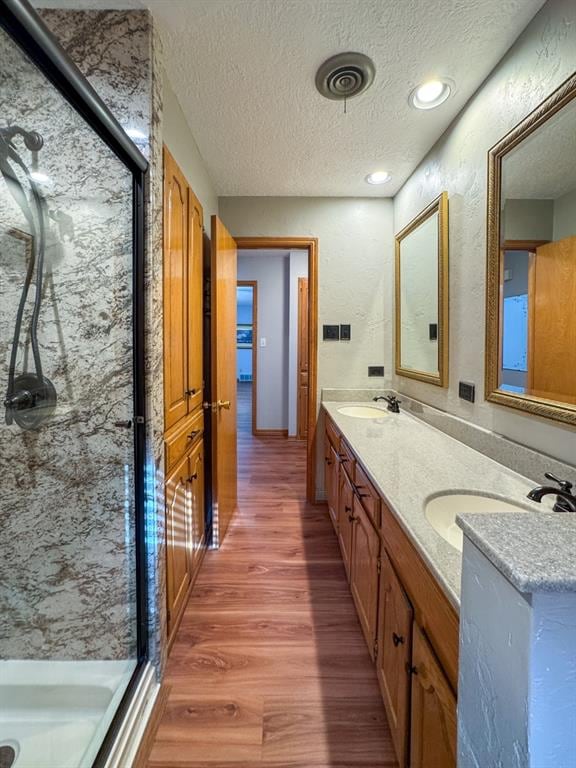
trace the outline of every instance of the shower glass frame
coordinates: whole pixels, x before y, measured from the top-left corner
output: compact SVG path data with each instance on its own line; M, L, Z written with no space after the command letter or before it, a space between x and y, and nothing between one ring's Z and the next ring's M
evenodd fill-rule
M136 583L137 665L94 763L94 767L104 765L127 712L149 657L148 626L148 601L145 528L145 449L144 304L145 185L147 180L148 163L90 84L56 41L27 0L0 0L0 25L34 64L109 147L132 175L132 211L133 358L134 448L135 569Z

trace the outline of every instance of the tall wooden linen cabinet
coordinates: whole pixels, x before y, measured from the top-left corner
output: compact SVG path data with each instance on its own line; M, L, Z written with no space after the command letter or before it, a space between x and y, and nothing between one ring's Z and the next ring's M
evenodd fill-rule
M166 507L167 609L169 645L173 640L206 548L204 477L203 353L202 346L203 331L202 286L203 209L169 151L164 147L163 253L164 366L165 488Z

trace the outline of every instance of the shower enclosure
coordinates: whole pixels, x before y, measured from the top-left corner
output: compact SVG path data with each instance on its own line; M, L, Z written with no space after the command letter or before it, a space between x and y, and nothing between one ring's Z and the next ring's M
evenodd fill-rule
M117 725L146 659L143 508L143 385L142 300L143 185L146 163L88 85L63 56L28 6L18 0L0 0L0 616L0 767L6 768L81 768L104 763Z

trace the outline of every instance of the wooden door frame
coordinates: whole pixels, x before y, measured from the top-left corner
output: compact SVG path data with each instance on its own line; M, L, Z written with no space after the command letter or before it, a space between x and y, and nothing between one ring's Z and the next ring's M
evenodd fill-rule
M252 406L251 423L252 435L256 435L257 431L257 364L258 360L257 351L258 307L258 280L237 280L237 286L252 287L253 291L252 314L253 343L252 346Z
M309 331L309 387L307 453L306 494L308 502L316 504L316 445L317 405L318 395L317 391L318 347L318 239L309 237L235 237L238 250L278 249L283 250L308 250L308 276L309 284L308 309Z
M301 360L302 348L308 345L301 345L302 327L302 306L303 304L301 287L305 281L306 287L306 318L309 303L308 288L308 277L298 277L298 297L297 320L297 357L296 380L296 437L302 440L302 426L300 416L300 410L302 394L301 395L302 388L300 383L301 367ZM309 395L309 384L307 383L308 397ZM307 335L309 336L309 332L306 328ZM309 368L309 360L308 362L308 370Z

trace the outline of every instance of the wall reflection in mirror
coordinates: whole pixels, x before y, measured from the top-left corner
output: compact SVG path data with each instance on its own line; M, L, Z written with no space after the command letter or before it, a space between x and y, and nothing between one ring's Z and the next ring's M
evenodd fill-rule
M500 220L500 343L499 390L572 404L576 404L576 101L572 101L502 157L501 172Z

